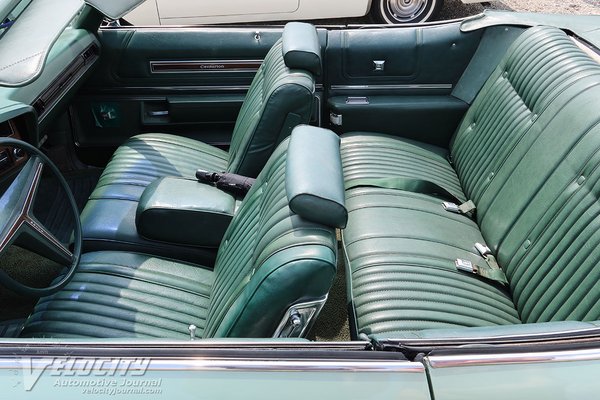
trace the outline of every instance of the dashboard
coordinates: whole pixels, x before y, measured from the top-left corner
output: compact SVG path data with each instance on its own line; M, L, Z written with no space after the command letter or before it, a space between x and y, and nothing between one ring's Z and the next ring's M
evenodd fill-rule
M24 164L28 158L27 154L21 149L9 147L0 147L0 176L10 172ZM17 119L7 121L0 123L0 137L6 137L23 140L27 139L21 133L19 126L23 127L22 121L17 118Z
M26 141L35 146L40 146L44 141L44 132L55 120L58 115L66 110L76 91L90 75L100 56L100 48L98 40L93 34L82 29L73 29L69 28L62 33L52 47L39 77L26 85L14 87L0 86L0 122L0 137L13 137ZM21 163L20 157L16 157L10 149L1 149L0 154L0 174L4 174Z

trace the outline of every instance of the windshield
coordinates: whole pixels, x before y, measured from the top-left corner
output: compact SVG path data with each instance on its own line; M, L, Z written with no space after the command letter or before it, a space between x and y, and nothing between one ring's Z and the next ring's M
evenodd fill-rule
M13 25L16 20L21 14L26 7L30 4L32 0L0 0L0 37L2 37L7 30Z

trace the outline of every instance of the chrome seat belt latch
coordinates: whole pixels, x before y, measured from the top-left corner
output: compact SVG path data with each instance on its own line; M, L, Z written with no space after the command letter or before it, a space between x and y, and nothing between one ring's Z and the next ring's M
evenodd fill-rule
M452 202L443 202L442 204L444 209L449 212L466 215L476 210L476 207L473 201L470 200L460 205Z
M492 255L491 249L486 245L480 243L477 243L476 242L475 247L480 254L484 259Z
M460 210L458 205L456 203L450 202L443 202L442 204L444 209L449 212L460 214Z
M462 259L456 259L455 263L457 270L465 272L477 274L478 270L477 268L471 261Z

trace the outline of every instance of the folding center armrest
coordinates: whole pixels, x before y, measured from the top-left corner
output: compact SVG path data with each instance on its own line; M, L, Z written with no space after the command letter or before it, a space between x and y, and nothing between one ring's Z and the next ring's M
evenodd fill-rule
M147 239L171 243L205 247L218 247L236 211L236 199L231 195L212 186L188 179L167 177L159 179L147 187L140 199L136 215L136 226L139 234Z

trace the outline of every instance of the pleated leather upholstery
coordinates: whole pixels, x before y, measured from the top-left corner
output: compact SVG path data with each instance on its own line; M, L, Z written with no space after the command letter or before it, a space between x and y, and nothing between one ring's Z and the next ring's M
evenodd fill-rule
M256 177L260 172L274 149L282 140L290 135L294 127L300 124L307 124L310 120L314 98L315 84L314 76L309 71L288 68L284 62L282 46L282 40L279 40L267 54L252 83L236 122L229 151L228 171L246 176Z
M313 75L307 71L290 69L285 65L282 50L282 43L280 39L267 54L253 81L236 122L229 153L199 141L168 134L144 134L133 137L119 147L103 173L82 214L82 225L85 248L92 251L117 249L144 252L167 257L176 257L178 253L184 253L184 259L209 263L214 262L214 253L202 248L197 249L191 248L179 249L175 246L164 243L155 246L137 234L134 217L138 201L147 185L158 178L168 176L194 178L196 170L201 169L212 172L227 171L256 178L277 145L290 134L294 126L309 122L312 111L315 85Z
M146 186L160 177L168 176L194 178L197 169L203 169L209 171L223 171L227 166L227 152L192 139L165 134L144 134L132 138L117 149L102 175L89 200L101 200L112 199L130 201L138 201Z
M211 299L205 337L263 337L272 335L285 310L293 303L318 299L327 293L332 284L336 268L337 241L334 229L306 221L290 210L285 186L287 147L288 139L275 152L245 199L224 238L218 255L215 270L216 277Z
M509 49L506 55L484 86L467 113L451 144L452 159L465 193L480 208L486 209L486 202L480 201L492 181L510 176L506 173L514 164L512 154L520 155L526 147L522 143L530 136L539 134L543 125L538 120L541 116L555 114L572 97L582 92L577 90L569 96L565 92L574 85L582 87L581 80L597 75L598 64L577 47L565 33L556 28L535 27L527 30Z
M197 336L201 336L205 326L209 303L210 290L213 283L213 273L201 267L132 253L100 252L85 254L72 281L57 294L41 299L28 321L21 337L69 337L114 338L126 337L149 338L169 337L176 339L185 339L191 337L188 328L192 323L198 327Z
M87 202L81 216L85 251L126 250L147 253L160 256L171 257L212 266L216 249L208 249L190 246L175 246L142 238L138 233L135 220L139 199L148 185L159 177L166 176L186 177L194 180L197 168L213 171L223 171L227 164L227 153L204 143L185 138L162 134L146 134L132 138L116 151Z
M372 188L358 188L348 192L346 205L349 212L349 223L343 236L349 271L349 288L358 333L393 336L404 331L441 328L471 327L520 323L518 314L508 292L473 275L457 271L455 265L456 258L466 259L478 264L483 262L474 247L475 243L484 241L476 224L468 218L443 211L438 199L425 195L396 190Z
M426 180L442 187L462 201L466 200L456 173L448 161L448 151L438 147L410 140L382 134L359 132L353 132L342 136L342 145L341 150L345 182L351 182L355 180L387 178L391 177L410 178Z
M405 192L370 188L348 191L349 224L344 236L356 322L355 331L384 336L402 335L419 330L559 321L594 321L600 319L600 204L600 114L597 109L600 98L600 65L583 52L560 29L536 27L527 30L511 47L474 102L457 131L450 148L452 164L465 195L477 204L476 221L443 211L439 200ZM475 242L486 243L495 254L510 283L506 291L475 276L457 272L453 264L456 257L476 261ZM395 174L382 160L401 160L415 145L403 140L388 138L395 154L387 159L384 152L364 157L363 172L378 170ZM425 167L420 160L402 170L419 179ZM345 158L346 178L362 168ZM362 133L360 140L365 144L382 140L380 135ZM440 152L428 148L430 159L440 159ZM429 179L440 184L437 170Z
M502 132L469 134L463 137L460 132L454 144L454 160L466 193L477 200L477 215L482 233L507 273L515 303L524 322L539 322L569 320L591 321L600 319L600 259L597 230L599 222L598 169L600 165L600 114L597 109L600 98L600 65L580 50L563 32L552 28L539 27L530 29L515 45L491 79L497 85L486 84L486 91L478 97L488 98L494 86L501 87L507 83L513 89L505 97L517 97L527 110L513 114L514 120L525 119L527 123L523 130L511 127ZM483 100L476 102L467 117L498 121L498 116L482 116ZM479 143L479 148L462 152L470 138ZM497 137L506 138L501 149Z
M290 210L286 190L286 177L288 138L275 151L235 215L220 247L214 272L200 266L135 253L117 252L97 252L84 255L73 280L57 294L41 299L26 324L23 337L159 337L179 339L189 338L189 325L197 325L197 337L271 337L291 305L323 299L327 295L336 274L337 256L337 241L335 229L303 219ZM289 174L301 174L302 164Z
M504 267L509 277L514 299L524 321L533 322L563 320L600 321L600 203L600 114L597 109L600 96L600 65L594 82L587 80L587 89L564 106L562 113L569 118L550 117L541 129L543 133L530 142L526 154L513 164L514 168L501 191L496 195L482 221L482 231L497 244L498 260ZM575 91L583 80L573 87ZM540 117L540 123L547 118Z

